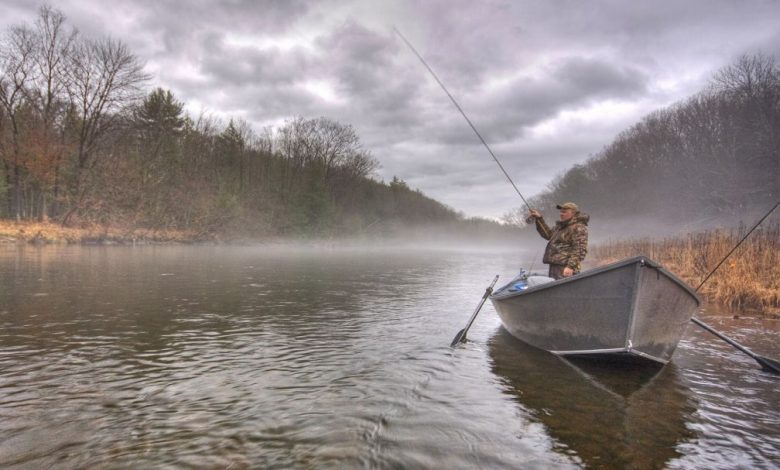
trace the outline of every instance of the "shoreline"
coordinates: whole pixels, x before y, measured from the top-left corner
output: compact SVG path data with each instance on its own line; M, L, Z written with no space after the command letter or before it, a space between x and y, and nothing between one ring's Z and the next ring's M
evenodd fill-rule
M64 245L84 245L93 244L116 245L151 244L190 244L210 242L219 242L218 237L201 235L191 232L176 230L161 230L134 228L119 228L94 225L89 227L72 228L49 222L35 222L23 221L19 222L5 219L0 221L0 243L7 244Z

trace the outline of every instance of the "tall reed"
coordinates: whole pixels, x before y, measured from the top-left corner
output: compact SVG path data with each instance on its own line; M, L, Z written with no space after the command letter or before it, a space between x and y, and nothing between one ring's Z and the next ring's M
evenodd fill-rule
M780 316L780 223L774 222L758 229L742 244L701 288L699 293L712 301L720 303L733 310L753 311L774 317ZM704 278L740 240L748 230L744 225L734 229L706 231L658 240L652 239L634 239L609 242L592 247L591 253L596 264L600 265L631 256L644 255L658 262L694 288L698 286Z

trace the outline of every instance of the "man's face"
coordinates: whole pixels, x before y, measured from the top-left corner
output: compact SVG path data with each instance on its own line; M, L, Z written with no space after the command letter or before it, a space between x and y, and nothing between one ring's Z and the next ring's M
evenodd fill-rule
M573 217L574 213L575 212L571 209L560 209L560 220L564 222L565 222L569 220Z

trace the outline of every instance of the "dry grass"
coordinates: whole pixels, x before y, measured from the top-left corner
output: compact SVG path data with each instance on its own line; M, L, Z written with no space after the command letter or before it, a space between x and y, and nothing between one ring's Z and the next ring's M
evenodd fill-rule
M760 227L747 238L743 243L718 269L700 290L700 294L733 310L753 311L772 317L780 317L780 224L776 223L765 227ZM592 252L596 264L601 265L630 256L644 255L660 263L695 289L747 232L747 228L741 227L733 230L715 230L660 240L643 239L614 242L593 247Z
M164 230L113 228L95 225L76 228L71 228L48 222L19 222L8 220L0 220L0 242L23 242L47 244L102 243L122 243L145 242L167 243L174 242L182 243L195 241L199 238L195 234L182 231Z

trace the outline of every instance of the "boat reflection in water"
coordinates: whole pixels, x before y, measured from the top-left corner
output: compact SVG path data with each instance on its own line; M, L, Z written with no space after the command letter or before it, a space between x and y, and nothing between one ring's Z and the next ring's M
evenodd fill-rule
M503 327L488 342L493 372L507 384L506 390L530 415L530 419L544 425L556 444L554 450L572 457L589 468L662 468L679 455L676 446L694 436L686 427L686 421L695 410L686 388L680 381L673 363L664 367L647 361L629 364L587 359L566 359L530 346L516 339Z

